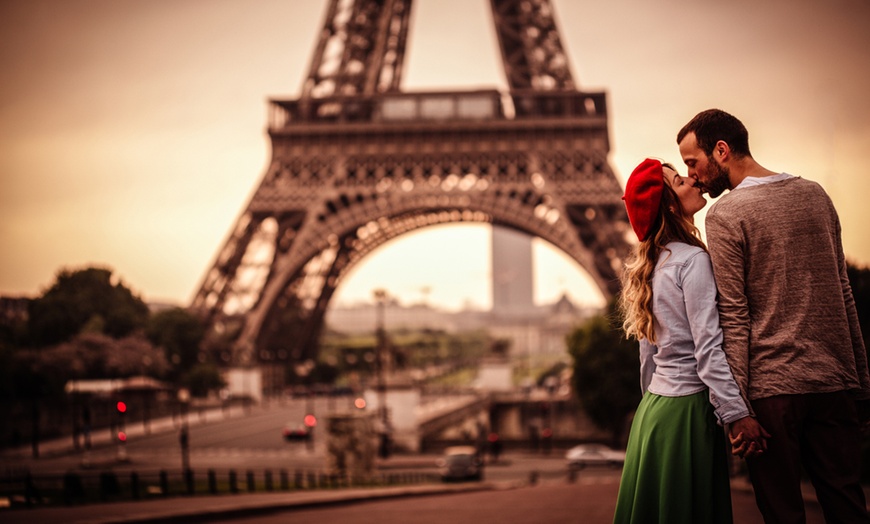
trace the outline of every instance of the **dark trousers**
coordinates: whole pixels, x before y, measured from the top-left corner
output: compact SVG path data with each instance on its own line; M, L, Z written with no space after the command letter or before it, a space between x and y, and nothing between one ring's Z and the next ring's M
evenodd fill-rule
M763 455L747 460L748 467L758 506L766 523L805 523L804 505L801 490L801 465L807 473L814 487L827 523L869 523L864 494L860 484L861 444L861 432L854 399L847 391L829 393L781 395L753 401L752 406L759 422L772 436L768 441L768 449Z

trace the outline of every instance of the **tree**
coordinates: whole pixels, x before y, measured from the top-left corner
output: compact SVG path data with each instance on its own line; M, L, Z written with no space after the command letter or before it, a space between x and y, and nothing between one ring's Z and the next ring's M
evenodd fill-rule
M190 371L184 376L183 381L189 389L192 396L197 397L203 397L207 396L209 391L218 390L226 386L225 382L216 366L207 362L206 364L198 364L192 367Z
M168 371L169 365L163 353L152 345L147 339L140 335L133 335L119 339L115 339L99 333L84 333L60 345L38 351L41 361L46 362L60 363L61 368L65 370L65 379L102 379L125 378L138 375L147 375L160 377Z
M847 271L853 295L856 305L857 313L865 344L865 349L870 350L868 346L868 337L870 337L870 268L857 266L852 264L847 264Z
M573 384L574 390L589 417L603 429L611 432L614 444L620 444L629 414L635 410L641 398L637 343L627 341L621 327L614 325L610 319L615 318L613 301L605 313L594 317L567 336L568 350L574 361Z
M172 365L171 378L174 380L192 370L199 362L200 345L204 337L205 327L199 318L182 308L172 308L152 314L149 320L146 332L148 339L156 346L163 348L166 357Z
M870 322L870 268L847 264L847 272L856 306L857 314L864 341L865 349L870 357ZM870 481L870 435L865 431L862 453L862 482Z
M67 341L83 331L100 332L115 338L122 338L145 326L149 313L148 306L121 283L113 283L111 270L93 267L75 271L63 270L58 273L56 281L42 296L31 301L28 308L28 331L30 342L37 347L43 347Z

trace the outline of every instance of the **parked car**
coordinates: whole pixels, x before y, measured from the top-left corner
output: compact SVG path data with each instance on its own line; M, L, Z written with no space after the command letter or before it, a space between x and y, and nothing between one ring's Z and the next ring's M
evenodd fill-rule
M619 467L624 464L625 456L625 452L614 450L602 444L582 444L569 449L566 454L567 465L569 469L581 469L588 466L600 466Z
M442 480L446 482L468 480L482 480L484 464L475 447L471 446L454 446L446 448L443 457L439 458L437 462L440 472Z
M282 431L283 438L288 441L303 440L307 440L311 438L311 428L303 424L298 425L290 424L286 424Z

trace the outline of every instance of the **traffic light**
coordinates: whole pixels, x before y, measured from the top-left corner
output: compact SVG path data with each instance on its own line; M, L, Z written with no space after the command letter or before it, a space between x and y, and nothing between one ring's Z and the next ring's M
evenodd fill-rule
M306 427L313 428L315 427L317 422L316 419L315 415L311 414L308 414L304 416L303 422Z
M127 411L127 404L123 401L118 401L116 404L116 408L118 415L119 423L119 427L117 437L118 437L118 441L122 443L126 442L127 438L125 427L125 415Z

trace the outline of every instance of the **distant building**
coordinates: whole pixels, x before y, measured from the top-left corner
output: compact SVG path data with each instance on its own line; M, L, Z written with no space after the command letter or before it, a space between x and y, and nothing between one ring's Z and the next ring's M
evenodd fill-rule
M384 314L384 325L387 330L408 329L412 330L427 329L448 332L455 332L478 328L485 323L478 318L485 313L464 312L457 314L437 309L425 304L416 304L404 307L393 299L385 305ZM377 307L373 304L361 304L356 306L330 308L326 313L325 318L327 326L331 329L346 333L374 333L377 317Z
M525 233L494 225L492 231L492 311L494 315L505 317L519 317L528 315L534 311L533 293L532 237Z
M405 307L394 300L385 306L384 317L385 326L388 331L400 329L429 329L450 332L458 332L485 328L495 338L511 340L508 356L515 358L559 355L565 353L565 335L599 310L592 308L581 308L572 303L565 294L558 301L552 304L533 307L524 314L498 315L491 311L466 310L453 313L437 309L427 305L414 305ZM347 334L374 333L376 320L376 306L372 304L362 304L351 307L336 307L328 310L325 317L328 329Z

